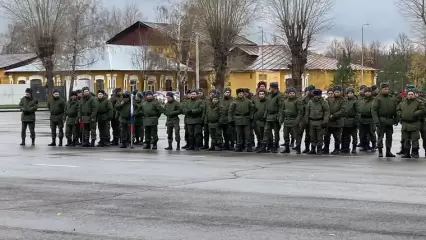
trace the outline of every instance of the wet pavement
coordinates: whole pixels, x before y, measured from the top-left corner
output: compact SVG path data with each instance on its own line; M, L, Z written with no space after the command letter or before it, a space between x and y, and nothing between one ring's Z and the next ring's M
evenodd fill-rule
M340 239L426 239L426 190L426 165L423 157L417 161L409 161L398 159L379 159L374 155L365 154L342 156L320 156L218 152L181 152L163 150L167 142L165 137L164 120L160 123L160 139L159 150L142 150L139 145L134 149L119 149L115 147L84 149L80 148L46 147L50 140L47 113L38 113L36 146L19 147L20 135L19 113L0 113L0 239L86 240L133 239L192 239L196 240L241 239L245 240L274 239ZM396 130L394 144L397 150L400 135Z

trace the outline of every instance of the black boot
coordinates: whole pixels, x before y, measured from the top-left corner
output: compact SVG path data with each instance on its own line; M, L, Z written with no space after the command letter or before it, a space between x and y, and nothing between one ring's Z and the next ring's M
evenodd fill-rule
M331 153L334 155L339 155L340 153L340 145L339 144L335 144L334 151Z
M376 142L372 142L372 147L371 151L372 153L376 152L377 147Z
M32 140L32 141L31 145L34 146L35 146L35 138L30 139Z
M118 138L113 138L113 141L111 143L112 146L118 146L119 144Z
M307 153L309 154L313 155L311 154L316 154L316 149L314 145L312 145L310 151Z
M101 139L98 144L97 147L105 147L105 143L103 139Z
M207 149L207 151L215 151L215 147L213 143L212 146Z
M261 144L259 148L256 152L257 153L266 153L266 148L265 144Z
M152 149L153 150L157 150L157 143L153 143L152 146L151 150Z
M284 154L285 153L290 153L290 148L289 144L284 144L284 150L280 152Z
M259 142L257 142L257 147L256 145L255 151L257 152L261 146L261 143Z
M386 157L397 157L392 153L390 148L386 148Z
M92 139L90 145L90 147L95 147L95 145L96 139Z
M233 142L231 142L229 146L229 150L232 151L236 150L235 149L235 143Z
M201 149L205 150L209 149L209 145L207 144L205 144L205 146L204 144L202 148L201 146Z
M180 151L180 141L177 142L176 150L179 151Z
M229 143L224 143L223 146L223 150L227 151L231 150L230 149Z
M20 145L23 146L25 145L25 138L22 138Z
M329 145L325 144L327 145L324 145L323 149L322 147L322 153L325 154L330 154L329 149Z
M82 142L82 147L90 147L90 145L89 140L85 140L83 144Z
M238 144L237 144L235 148L235 152L242 152L243 148L242 150L242 145Z
M71 144L71 146L75 146L78 145L79 142L78 139L74 139Z
M410 151L409 149L401 149L401 153L402 151L403 153L401 157L402 158L411 158ZM413 154L412 154L414 158L414 148L413 150Z
M186 144L181 148L183 149L187 149L189 147L188 144Z
M383 157L383 148L378 148L378 153L379 151L378 157Z
M395 153L398 155L403 155L404 153L404 149L405 148L401 147L399 152Z
M318 155L322 155L323 153L323 148L320 146L318 146L317 149L317 153Z
M145 149L151 149L151 147L150 143L146 143L144 147L142 148Z
M342 142L342 146L340 152L345 154L349 154L351 150L350 151L349 144L350 143L345 143L343 144Z
M249 144L247 146L247 152L253 152L252 146L253 145Z
M412 157L415 158L419 158L419 149L417 148L413 148L412 151Z
M58 146L61 146L59 147L63 146L63 138L59 138L59 142Z
M272 153L278 153L278 150L277 146L279 146L279 144L273 144L271 150Z
M356 154L357 153L356 150L356 144L353 144L352 147L352 151L351 152L352 154Z
M296 153L297 154L301 154L301 146L300 145L296 145L295 149Z
M123 141L122 142L120 148L127 148L127 143Z
M67 139L67 142L65 146L67 147L71 146L72 142L72 140L71 139Z
M56 138L52 138L52 142L49 144L47 145L50 146L56 146Z
M303 152L301 153L309 153L310 152L310 148L308 147L310 147L309 143L305 143L305 148Z
M168 147L165 148L165 150L173 150L172 146L172 142L168 142Z

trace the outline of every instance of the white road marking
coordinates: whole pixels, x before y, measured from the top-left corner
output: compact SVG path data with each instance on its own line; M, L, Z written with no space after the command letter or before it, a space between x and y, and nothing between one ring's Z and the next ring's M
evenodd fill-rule
M34 166L40 166L55 167L63 167L74 168L78 168L78 166L68 165L59 165L43 164L31 164Z

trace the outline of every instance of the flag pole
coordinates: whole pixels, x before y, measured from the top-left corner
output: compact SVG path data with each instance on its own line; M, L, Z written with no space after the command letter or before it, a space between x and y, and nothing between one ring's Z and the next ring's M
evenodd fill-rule
M131 94L131 98L130 99L131 103L130 110L130 118L131 116L130 121L130 148L134 148L133 143L134 127L134 116L133 99L133 94Z

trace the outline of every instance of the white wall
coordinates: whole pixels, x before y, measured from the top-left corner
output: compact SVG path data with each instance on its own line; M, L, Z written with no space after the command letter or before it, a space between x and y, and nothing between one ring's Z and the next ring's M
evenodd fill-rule
M26 88L30 88L30 86L29 82L26 84L0 84L0 105L2 105L19 104L20 100L25 94L25 92Z

